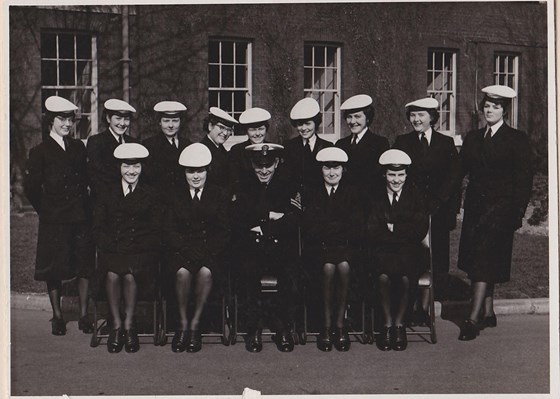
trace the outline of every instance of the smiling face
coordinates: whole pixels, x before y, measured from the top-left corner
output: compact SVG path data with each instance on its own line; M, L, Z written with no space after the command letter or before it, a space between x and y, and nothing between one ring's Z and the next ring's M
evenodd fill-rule
M277 157L272 163L264 164L258 164L253 161L252 164L254 171L260 183L267 184L270 182L274 174L279 163L279 159Z
M162 132L168 137L175 137L177 134L179 130L181 122L181 119L178 117L162 117L160 120L159 124Z
M392 192L399 192L402 188L406 180L407 174L406 169L403 169L396 171L388 169L385 173L386 183L387 188Z
M195 168L187 167L186 166L185 171L186 180L190 188L195 189L201 189L204 187L207 177L207 171L206 167Z
M354 112L346 115L345 119L348 126L352 134L358 134L362 132L367 126L367 119L364 111L357 111L359 112Z
M339 164L328 165L327 163L322 166L322 172L325 183L331 186L335 186L339 183L342 177L343 171L343 166Z
M115 114L107 117L107 121L111 129L115 134L120 135L125 134L128 129L130 125L130 116L123 116Z
M310 139L315 133L316 129L316 125L314 121L312 120L307 120L303 121L297 121L297 123L296 128L301 137L306 140Z
M267 130L266 126L262 124L262 126L255 127L251 127L247 128L247 134L252 145L253 144L259 144L263 142L264 141Z
M431 117L428 111L422 111L411 111L410 113L409 120L412 126L416 132L420 133L428 131L431 125Z
M71 131L74 124L74 116L68 117L58 115L54 118L52 123L52 127L51 131L54 131L58 135L62 137L66 137Z
M140 162L132 164L130 164L123 162L120 168L122 179L128 184L135 184L138 180L142 170L142 166Z
M488 125L492 126L502 120L504 116L504 107L500 104L492 102L488 100L484 104L484 117Z
M219 145L225 143L230 136L233 132L233 129L230 127L228 127L219 122L215 124L209 121L208 125L209 133L208 133L210 137L215 143Z

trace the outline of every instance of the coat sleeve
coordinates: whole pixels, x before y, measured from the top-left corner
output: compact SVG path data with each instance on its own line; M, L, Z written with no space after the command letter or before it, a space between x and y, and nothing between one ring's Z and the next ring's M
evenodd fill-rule
M24 181L24 191L29 201L37 213L40 215L41 201L43 190L43 172L44 168L42 155L38 148L36 147L30 150L29 156L26 167Z
M98 248L107 252L117 252L117 242L116 238L109 234L110 213L109 204L105 196L98 198L95 204L92 231Z
M180 232L178 224L178 220L176 212L177 201L172 201L172 203L166 208L164 213L163 232L163 243L167 251L174 252L178 252L183 248L185 240L185 236Z
M399 218L394 223L393 234L396 239L410 241L419 243L427 234L429 227L429 218L427 209L421 196L415 192L411 192L412 196L412 200L408 202L413 209L412 210L411 217Z
M461 167L459 155L451 138L450 140L445 140L445 147L443 156L445 157L445 175L436 196L439 203L437 204L426 204L429 208L431 213L432 213L443 204L447 203L450 201L456 202L460 191Z
M531 148L527 133L517 131L516 140L513 147L513 188L514 220L514 226L516 229L521 227L521 223L531 196L532 191L533 173L531 165Z

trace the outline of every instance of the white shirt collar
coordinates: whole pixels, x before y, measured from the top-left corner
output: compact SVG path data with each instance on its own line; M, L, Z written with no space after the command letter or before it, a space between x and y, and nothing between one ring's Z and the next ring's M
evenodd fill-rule
M189 188L191 199L194 199L195 193L195 189L189 187ZM202 194L204 187L198 189L199 191L199 199L201 199Z
M315 146L315 144L317 140L317 136L314 134L307 140L309 143L309 144L311 151L313 151ZM303 139L304 143L306 140L307 139Z
M178 138L177 134L173 136L170 136L172 137L165 135L167 136L165 136L168 142L172 145L173 145L172 140L173 138L175 141L175 145L178 149Z
M428 142L428 144L431 144L432 130L432 129L430 126L427 131L423 132L424 133L426 138ZM419 133L418 135L419 139L421 139L422 133Z
M368 129L368 127L366 127L363 131L357 134L356 140L356 144L358 144L361 140L365 133Z
M129 192L129 187L128 189L129 184L123 179L121 179L121 181L123 193L126 196ZM132 189L133 191L135 190L138 183L138 181L132 185Z
M334 186L329 185L329 184L326 183L324 184L327 191L327 194L330 195L331 189L333 187L334 187L335 192L335 194L338 189L339 184L334 185Z
M118 143L119 141L119 137L123 136L123 143L125 143L126 142L124 136L124 132L123 135L119 135L116 133L109 127L109 130L110 132Z
M393 193L395 193L391 190L387 189L387 193L389 200L389 201L392 205L393 196ZM396 191L397 197L397 201L399 201L401 196L402 191L402 187L397 193Z
M59 145L60 145L63 150L66 150L64 143L63 137L52 131L50 133L50 137Z
M491 132L491 136L493 137L497 131L504 123L503 119L501 119L501 120L492 126L490 126Z
M219 148L219 144L218 144L213 140L209 134L207 136L211 143L212 142L216 147L217 148Z

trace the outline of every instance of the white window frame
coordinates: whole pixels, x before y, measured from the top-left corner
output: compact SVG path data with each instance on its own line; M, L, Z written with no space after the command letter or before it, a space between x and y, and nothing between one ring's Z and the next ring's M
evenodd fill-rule
M456 145L462 145L462 136L456 132L456 114L457 108L456 104L457 92L457 50L442 48L428 48L428 54L427 73L431 75L431 85L427 89L428 96L436 98L439 102L440 122L439 120L435 127L436 130L453 138ZM449 128L444 130L441 126L441 116L443 113L443 101L440 100L444 96L449 98ZM448 74L447 80L451 85L446 89L435 87L437 74ZM441 62L443 69L439 70L435 68L437 57L441 57ZM451 55L450 66L445 65L445 55ZM433 69L429 69L429 63L431 57Z
M333 133L325 133L324 119L319 129L318 136L328 141L335 142L340 138L340 125L341 121L340 110L341 84L341 77L342 73L341 68L341 46L333 43L328 43L308 42L304 44L304 49L311 46L311 52L312 56L311 65L306 65L304 60L304 71L311 69L312 73L312 81L315 86L315 74L321 70L331 69L336 76L335 83L334 89L326 89L327 84L326 80L328 75L323 73L324 78L320 87L305 87L305 77L304 80L304 96L313 98L319 102L320 108L324 117L325 112L325 102L323 93L333 93L334 104L333 119ZM323 66L316 66L315 57L315 47L320 47L326 50L326 48L334 48L336 53L335 57L336 61L336 66L328 66L326 57L327 51L322 51L325 57L323 61Z
M234 91L245 91L245 109L252 107L252 48L252 42L246 39L228 38L210 38L209 42L219 43L219 62L212 62L208 61L208 73L210 73L210 65L218 66L220 70L219 82L219 86L215 87L211 87L208 81L208 92L219 92L223 90ZM227 87L222 85L222 66L226 65L234 67L234 87ZM223 42L234 43L233 49L234 53L233 63L228 63L222 62L222 46ZM235 76L235 66L244 65L246 69L246 87L236 87ZM237 42L247 45L245 64L236 63L235 51ZM224 144L225 148L229 149L233 145L247 140L248 136L246 135L234 135L232 134ZM226 111L233 117L238 119L239 115L234 114L235 105L232 110L224 109ZM218 104L209 104L209 107L216 106L223 109L219 102L220 98L218 95ZM232 98L232 104L234 104L234 98Z
M519 54L504 52L496 52L494 56L494 80L495 84L505 84L500 78L505 77L506 85L512 88L518 93L519 86L518 82L519 76ZM515 97L512 101L509 113L509 118L508 122L512 127L517 128L518 120L518 97ZM505 70L500 70L500 59L504 59ZM512 69L514 70L509 71L509 60L513 58Z
M56 35L56 58L41 57L41 62L46 61L56 61L57 65L57 85L43 85L41 80L41 90L55 90L55 95L59 95L59 90L91 90L90 98L91 108L88 113L84 111L79 105L74 92L70 101L78 105L78 109L76 117L77 120L85 118L89 118L89 132L88 136L98 133L98 107L97 103L98 95L98 76L97 53L97 36L89 32L63 31L45 31L40 34L47 34ZM77 61L91 61L91 80L90 85L65 85L59 84L60 80L60 61L74 61L74 82L78 82L77 71ZM60 58L59 35L74 35L74 58ZM91 39L91 58L77 58L77 46L76 35L88 35ZM71 135L75 138L77 122ZM82 140L87 140L87 138L82 138Z

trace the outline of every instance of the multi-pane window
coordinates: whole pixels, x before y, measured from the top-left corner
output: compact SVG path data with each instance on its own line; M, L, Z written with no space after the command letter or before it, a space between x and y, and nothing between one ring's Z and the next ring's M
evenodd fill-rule
M511 87L518 93L519 59L519 55L508 53L496 53L495 56L494 79L495 84L503 85ZM517 96L512 102L509 114L509 119L508 123L510 123L512 127L517 127L517 115L518 117Z
M427 72L427 95L437 99L439 103L439 111L440 117L435 129L443 133L453 136L455 135L456 97L456 51L447 49L428 49Z
M322 114L323 120L318 132L328 140L335 141L339 138L340 134L339 128L340 124L340 85L341 87L340 66L341 62L340 47L336 45L324 44L314 44L310 43L304 45L304 95L307 97L312 97L319 102Z
M42 105L50 95L56 95L66 98L78 107L74 136L85 140L92 132L97 133L97 71L96 48L96 37L90 34L81 33L57 32L45 31L41 33L41 85Z
M252 89L251 70L252 47L250 42L245 40L211 39L209 43L208 56L208 76L209 106L219 107L237 119L244 110L251 107L251 93Z

